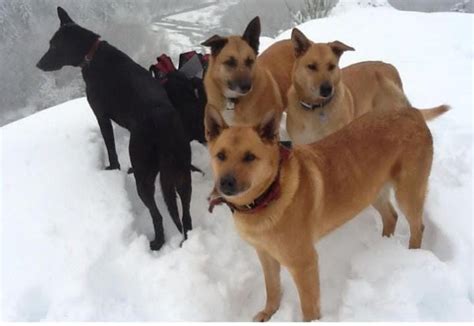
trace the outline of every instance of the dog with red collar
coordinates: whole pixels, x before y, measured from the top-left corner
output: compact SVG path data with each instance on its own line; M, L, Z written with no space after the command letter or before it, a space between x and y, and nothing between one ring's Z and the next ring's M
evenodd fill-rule
M425 195L432 162L433 150L431 134L420 111L410 108L398 111L372 112L360 117L339 131L318 142L308 145L296 145L290 150L281 146L278 139L278 121L273 112L269 112L257 126L228 126L218 111L210 107L205 118L206 134L215 184L210 210L216 204L226 204L231 208L235 225L240 235L256 249L264 273L267 296L266 306L254 316L254 321L268 321L279 308L281 295L280 280L280 265L286 266L292 276L298 289L304 321L308 321L321 318L317 253L314 246L314 242L351 219L371 204L381 215L383 222L383 236L390 236L394 232L397 216L390 202L389 190L393 186L398 204L408 221L410 228L409 248L420 248L423 230L422 215Z

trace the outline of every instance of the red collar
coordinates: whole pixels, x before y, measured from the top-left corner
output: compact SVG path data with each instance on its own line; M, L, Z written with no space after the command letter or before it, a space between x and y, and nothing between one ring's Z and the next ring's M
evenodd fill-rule
M230 208L232 212L236 211L242 213L248 213L246 214L254 213L266 207L273 201L277 199L280 195L280 181L279 183L281 167L282 163L288 159L291 153L290 149L280 144L280 160L278 169L278 173L275 179L266 191L249 204L241 206L235 205L227 201L221 196L217 196L209 199L209 212L212 213L214 206L218 205L225 204Z
M98 48L101 41L100 38L97 38L88 52L85 56L84 59L79 66L82 68L84 68L88 66L92 60Z

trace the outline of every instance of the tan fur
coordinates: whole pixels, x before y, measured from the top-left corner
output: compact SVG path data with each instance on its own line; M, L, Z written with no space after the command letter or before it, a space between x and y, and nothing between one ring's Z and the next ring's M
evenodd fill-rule
M254 321L267 321L278 310L280 302L280 265L285 266L291 274L298 290L304 321L321 318L318 267L318 256L313 243L348 221L371 204L380 212L383 222L383 235L388 236L394 233L397 216L389 199L388 190L393 187L396 199L410 226L410 248L420 248L423 229L422 216L424 202L433 154L432 137L420 112L414 109L406 109L401 111L372 112L357 119L341 130L314 144L295 146L289 158L281 166L279 177L281 195L267 207L254 213L233 212L234 221L239 234L256 249L264 273L267 298L265 308L255 316ZM213 171L217 190L221 176L232 174L237 181L239 192L232 196L223 197L235 205L244 205L250 203L267 189L278 174L280 157L277 137L271 136L278 128L276 122L266 118L259 127L228 127L216 111L205 118ZM242 160L247 152L257 155L251 163ZM219 152L225 152L225 161L218 158Z
M289 89L291 85L291 77L293 66L295 59L293 48L290 42L283 40L273 44L264 51L258 58L258 63L269 71L277 84L278 85L283 102L284 107L286 110L288 104L287 95Z
M289 44L293 43L294 52L298 54L293 69L292 84L288 92L288 106L287 129L289 135L293 142L299 144L308 144L323 138L340 129L356 118L370 111L378 111L403 109L411 106L404 92L400 76L396 68L392 65L378 61L370 61L354 64L342 69L339 68L339 59L343 52L354 49L338 41L327 43L314 43L309 40L299 31L295 29L292 35L292 40L285 41ZM321 108L317 108L312 111L307 111L302 108L301 101L308 103L321 103L323 99L318 92L320 85L324 82L328 82L332 85L334 90L332 98L328 104ZM421 111L424 117L428 120L435 118L449 109L446 105ZM314 71L307 68L311 64L316 64L318 69ZM334 66L333 70L328 69L330 65Z
M268 111L275 110L279 115L283 110L283 104L278 87L271 75L264 67L259 66L257 61L252 72L252 88L249 93L238 98L238 102L235 106L232 124L239 125L253 125L259 122ZM247 45L238 37L229 37L229 43L216 58L211 57L206 75L204 81L205 88L208 101L208 106L212 106L220 109L222 115L226 109L226 99L223 89L226 87L224 83L226 73L221 60L230 55L234 56L240 53L238 49Z
M275 111L279 118L286 107L286 94L290 85L291 71L294 60L294 55L288 51L280 53L278 43L272 46L257 58L256 52L244 37L235 35L226 37L214 36L217 40L222 40L226 44L210 57L209 65L204 81L208 105L217 108L230 125L253 125L261 121L265 114L270 111ZM233 111L227 109L227 102L228 82L250 78L252 82L252 89L244 95L238 96L238 100ZM237 63L236 67L228 67L225 62L233 57ZM255 63L250 68L244 64L249 59ZM213 43L211 39L202 44L209 46ZM255 19L248 25L247 30L255 23Z

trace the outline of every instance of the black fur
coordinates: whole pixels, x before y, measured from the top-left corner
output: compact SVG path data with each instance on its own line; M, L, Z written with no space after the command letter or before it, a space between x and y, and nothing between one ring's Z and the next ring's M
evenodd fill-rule
M257 16L250 22L246 28L242 37L242 39L246 41L255 52L256 55L258 55L259 49L259 40L261 32L261 26L259 17Z
M97 119L107 149L110 165L105 169L120 169L115 146L112 121L129 130L130 134L129 152L139 196L149 210L153 220L155 234L155 238L150 244L152 250L159 250L164 242L162 219L154 198L156 177L160 172L160 182L164 198L173 221L180 232L184 232L184 239L192 228L190 212L191 186L191 152L188 135L179 114L174 108L161 84L151 76L148 71L136 63L125 54L106 42L101 40L91 62L82 67L82 73L86 86L87 99ZM89 51L98 37L98 35L74 23L62 8L57 9L62 25L52 38L50 48L36 66L45 71L59 70L64 66L83 66L85 56ZM176 191L181 199L183 215L181 225L176 202Z
M166 81L163 85L171 102L180 115L188 135L189 139L198 141L203 144L207 141L205 139L204 122L204 113L207 100L202 79L196 77L189 79L181 72L176 70L169 72L166 76Z

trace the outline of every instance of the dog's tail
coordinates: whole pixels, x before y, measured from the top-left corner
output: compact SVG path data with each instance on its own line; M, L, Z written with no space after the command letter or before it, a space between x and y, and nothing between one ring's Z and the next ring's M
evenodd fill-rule
M430 108L417 108L412 106L410 102L403 91L396 83L389 79L384 76L378 72L376 72L377 81L381 84L382 88L382 92L386 94L390 94L392 96L383 96L383 98L389 98L395 102L390 104L398 109L405 107L413 108L419 110L423 117L425 121L430 121L450 110L450 106L445 104L436 107Z
M438 117L451 109L452 108L448 105L443 104L439 106L431 108L426 108L422 109L416 108L415 109L419 110L423 117L425 121L430 121Z
M177 112L173 111L166 119L160 119L168 124L166 126L162 125L159 132L159 145L160 151L159 155L160 165L160 183L162 190L163 197L171 217L179 232L186 232L189 227L185 225L184 229L178 212L176 193L178 193L180 197L183 209L183 223L186 223L185 218L190 220L189 211L191 192L191 150L189 141L185 135L184 128Z

